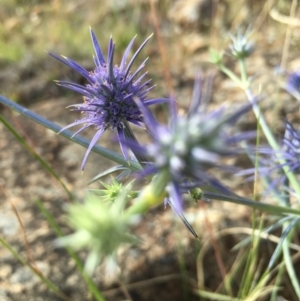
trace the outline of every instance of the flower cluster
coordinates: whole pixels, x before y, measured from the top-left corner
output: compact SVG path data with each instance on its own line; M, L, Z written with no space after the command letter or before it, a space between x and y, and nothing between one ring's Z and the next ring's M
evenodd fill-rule
M89 83L84 85L63 81L58 81L59 85L80 93L84 96L84 103L80 104L75 104L68 106L74 111L79 111L83 113L85 117L70 124L62 129L63 130L78 125L83 125L74 135L79 133L90 126L95 126L97 130L87 150L82 163L82 170L84 169L88 155L95 144L102 135L104 131L108 129L117 130L121 149L125 158L128 159L128 153L127 148L122 142L126 137L127 121L138 126L142 126L143 118L140 110L134 101L134 97L137 97L147 106L154 104L166 102L168 100L163 98L157 99L147 99L147 94L154 86L149 86L150 80L144 82L142 81L146 74L144 73L138 77L139 74L144 67L147 60L146 58L133 74L130 71L132 66L137 57L150 38L147 38L138 49L127 64L127 59L133 45L135 38L131 40L124 54L121 62L119 66L115 65L113 61L115 46L111 38L109 42L107 60L105 60L103 53L93 31L90 31L95 53L94 61L96 66L94 71L89 72L74 61L64 56L60 57L52 53L50 55L73 69L82 75Z
M207 110L212 81L208 81L207 89L203 88L200 76L196 77L193 95L189 110L185 116L179 115L175 100L162 98L147 99L147 93L152 87L149 80L142 82L146 74L138 75L144 67L147 59L132 74L130 71L134 61L149 39L145 40L127 64L127 60L135 39L130 42L119 66L113 64L114 46L111 38L109 42L107 60L105 58L93 31L90 30L95 53L95 69L89 72L72 60L51 53L49 54L81 74L88 82L86 86L59 80L58 85L71 89L84 95L84 103L71 105L72 110L83 112L84 118L72 123L61 130L78 125L83 125L74 135L91 126L95 126L97 130L87 150L82 163L82 169L84 169L88 154L106 129L117 130L121 150L126 161L131 150L141 165L140 175L146 176L153 175L151 182L139 192L130 192L114 179L112 186L102 183L105 189L93 191L103 199L101 205L97 205L96 201L88 199L86 205L70 207L69 214L73 226L79 230L72 236L60 240L63 245L70 245L71 241L78 241L77 246L81 247L86 246L92 250L88 261L95 262L91 266L100 259L95 255L97 251L105 255L113 253L121 242L128 241L128 237L121 232L122 227L126 229L132 217L142 213L163 202L168 202L196 238L198 236L183 215L182 195L187 193L194 197L202 197L202 191L213 191L228 196L236 195L219 181L213 172L215 168L234 173L237 169L224 163L223 159L245 152L240 143L253 137L253 133L242 133L235 135L229 133L236 121L251 109L253 104L247 104L227 114L224 107L208 112ZM239 58L248 56L253 50L253 46L248 40L250 34L244 36L240 32L236 37L232 37L233 43L231 47L233 55ZM154 117L148 107L158 103L169 102L169 125L162 125ZM147 145L141 145L135 137L129 123L145 127L153 142ZM135 202L122 213L113 209L123 198L130 199L136 198ZM96 243L96 233L101 236L100 243ZM116 243L109 242L109 237L115 237ZM102 215L93 215L100 210ZM80 210L83 215L77 218Z
M224 73L243 89L250 103L228 111L224 106L209 112L208 106L212 88L212 79L202 80L200 76L196 77L191 103L187 114L179 114L175 99L159 98L149 99L147 95L152 88L149 80L143 80L148 72L143 72L147 59L134 71L130 71L136 59L151 37L145 40L128 61L135 39L130 41L119 65L114 64L115 46L111 37L108 46L107 58L105 58L93 31L90 32L95 53L94 61L96 67L90 72L69 58L50 53L51 56L70 67L84 77L88 83L82 85L65 81L57 81L59 85L84 95L84 102L70 105L71 110L82 112L83 118L64 127L61 131L77 125L82 126L73 136L92 126L96 128L94 136L89 144L81 166L83 171L89 154L92 149L121 165L115 166L101 172L90 182L95 182L108 175L118 173L116 179L112 178L111 185L101 182L103 189L91 189L84 202L68 204L67 208L69 221L74 233L56 240L56 246L69 246L77 250L84 248L89 250L84 270L91 274L100 261L105 257L110 262L115 262L117 251L122 243L136 243L137 239L129 234L129 228L140 216L151 208L163 203L168 203L194 236L199 237L184 215L183 208L183 199L206 200L210 198L244 205L281 216L286 215L273 229L282 223L283 227L282 241L278 244L283 246L284 240L292 229L299 221L300 210L293 208L291 200L300 198L299 176L300 172L300 129L296 129L290 122L286 122L284 138L278 144L264 118L251 89L251 81L247 73L245 60L254 50L254 45L249 39L252 32L248 31L244 34L240 31L231 36L230 55L239 62L240 78L223 64L223 52L211 51L211 61ZM229 174L247 175L251 180L258 174L264 177L268 185L266 192L272 191L282 206L277 206L251 200L237 195L222 182L218 176L220 170ZM271 148L257 145L253 149L249 142L256 136L256 132L236 132L236 122L252 109L261 129ZM116 131L123 156L106 149L94 147L105 130ZM51 129L57 132L59 127L1 96L0 101ZM167 103L169 110L169 124L160 124L149 109L149 105ZM229 164L227 159L245 153L256 163L254 168L243 170ZM300 72L289 73L285 89L300 100ZM152 142L143 145L137 140L131 127L132 124L146 129ZM140 182L133 180L128 185L122 186L134 172L138 172L138 176L143 177L144 187L133 190L133 182L137 187ZM65 130L64 135L69 138L72 134ZM77 143L81 143L80 137L75 137ZM1 120L10 130L10 125ZM269 232L271 227L264 231Z

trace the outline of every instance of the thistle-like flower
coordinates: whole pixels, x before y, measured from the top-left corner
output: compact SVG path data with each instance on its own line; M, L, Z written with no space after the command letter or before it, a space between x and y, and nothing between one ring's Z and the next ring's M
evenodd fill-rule
M145 146L141 146L131 143L131 147L145 156L149 158L149 163L144 172L157 174L156 178L153 182L158 184L146 192L144 198L145 200L152 190L155 194L160 195L163 190L167 190L172 205L176 212L181 212L182 208L182 204L181 197L182 193L196 187L215 190L230 194L231 192L214 177L210 172L212 168L221 168L230 171L236 170L232 167L221 163L222 158L235 155L244 151L238 146L238 142L249 139L253 134L242 133L231 137L226 131L228 127L234 124L238 118L242 116L251 108L251 104L247 104L234 112L226 115L224 107L208 113L206 111L207 101L203 101L207 98L207 93L201 93L201 82L199 77L195 84L194 92L190 108L187 116L179 116L176 109L176 105L174 101L169 102L170 112L170 126L168 127L160 124L156 121L151 113L140 100L136 99L138 105L143 114L146 127L153 139L153 143ZM149 197L149 202L153 200Z
M113 61L115 48L112 37L109 42L107 61L105 59L98 42L93 31L90 30L92 40L95 53L94 61L96 66L94 71L89 72L72 60L64 56L60 57L52 53L50 55L73 69L85 77L88 83L84 85L63 81L58 81L58 85L71 89L84 95L84 103L71 105L69 106L72 110L82 112L85 117L70 124L62 129L63 130L78 125L83 125L74 135L91 126L95 126L97 130L87 150L82 163L82 170L84 169L88 155L105 130L109 129L117 131L121 149L125 158L128 159L128 151L126 146L122 141L126 138L126 134L129 130L128 121L141 127L143 123L142 113L134 101L135 96L146 106L154 104L166 102L168 99L147 99L147 92L153 88L150 84L150 80L141 83L147 72L138 77L139 73L144 67L147 59L140 65L134 73L130 72L132 65L140 52L149 40L151 36L147 38L134 54L127 65L127 59L135 39L134 37L129 44L124 54L120 65L114 65Z
M266 154L268 158L261 158L259 172L267 179L269 183L268 188L265 195L271 192L276 194L279 198L286 203L289 202L289 197L294 191L290 185L287 173L293 173L296 175L300 175L300 129L296 130L290 122L286 121L285 124L285 131L284 136L279 145L281 146L279 150L275 151L273 149L265 148L267 149L262 149L261 153Z
M296 130L290 122L286 122L284 139L283 140L284 157L287 165L289 166L291 171L296 173L300 173L300 129Z
M300 71L297 71L290 74L289 74L285 87L287 91L298 99L300 98Z
M281 175L275 182L281 186L281 188L287 178L285 174L282 170L282 166L287 166L290 172L292 172L296 174L300 174L300 129L296 130L290 122L286 122L285 127L285 132L284 137L282 141L282 149L279 153L279 156L275 156L273 160L273 164L275 167L275 169L279 169L281 171ZM279 163L277 158L284 158L284 163Z

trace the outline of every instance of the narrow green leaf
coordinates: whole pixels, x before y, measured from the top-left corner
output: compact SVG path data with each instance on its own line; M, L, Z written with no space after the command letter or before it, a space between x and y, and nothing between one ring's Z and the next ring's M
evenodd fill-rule
M220 294L211 292L209 292L201 290L198 290L194 292L199 295L201 297L209 298L213 300L224 301L243 301L243 299L238 298L234 298L230 296Z
M46 161L44 161L42 157L38 155L35 151L27 142L14 128L0 113L0 120L6 127L15 137L23 146L27 151L32 154L32 155L42 166L48 172L56 179L68 195L69 199L73 201L75 199L74 198L70 191L69 191L64 183Z
M217 194L219 193L209 192L203 192L203 197L210 199L225 201L226 201L237 204L243 205L254 208L260 211L269 213L281 216L289 214L293 214L299 216L300 216L300 210L291 208L289 207L285 207L274 205L254 201L250 199L232 195L232 196Z
M272 269L278 257L281 252L283 243L286 239L290 232L294 227L300 220L300 218L294 218L296 219L292 220L284 230L282 234L279 242L270 260L268 267L268 269Z
M0 103L1 103L27 117L32 120L53 131L57 133L62 129L62 127L25 108L1 95L0 96ZM97 153L104 157L105 157L115 162L127 167L132 170L136 171L141 169L141 166L137 162L130 160L128 161L122 156L117 153L110 150L102 147L96 144L92 149L92 151ZM60 133L60 135L76 143L88 148L90 141L78 135L74 136L74 133L68 130L65 130Z
M123 170L128 170L128 167L124 167L123 165L117 165L119 166L115 166L108 169L100 173L94 177L94 178L90 180L88 184L90 184L101 179L102 178L115 172Z
M292 259L290 254L289 245L289 240L287 236L286 238L283 242L283 254L284 260L286 267L286 269L290 278L292 285L299 300L300 300L300 289L299 280L294 268L294 263L293 265ZM286 229L290 226L286 224Z
M6 242L3 238L0 237L0 242L13 256L25 266L27 266L43 283L51 290L57 295L62 298L62 299L67 301L71 301L71 299L62 292L59 289L59 288L48 279L46 278L35 269L32 265L28 263L12 248L10 244Z
M91 293L93 294L97 301L105 301L104 297L102 295L93 281L89 276L85 273L83 265L80 259L77 255L71 248L67 247L66 248L66 249L71 257L74 261L78 270L81 274L88 286ZM52 215L51 214L40 200L36 200L36 203L41 212L42 212L55 232L57 236L61 237L64 235L63 234L60 227L59 226L55 221Z
M293 216L288 216L281 219L275 223L268 227L262 230L261 233L262 233L266 234L271 232L272 231L276 230L281 227L282 227L282 224L294 218ZM238 250L247 245L250 243L251 243L252 238L251 236L244 239L233 247L232 250L234 251Z

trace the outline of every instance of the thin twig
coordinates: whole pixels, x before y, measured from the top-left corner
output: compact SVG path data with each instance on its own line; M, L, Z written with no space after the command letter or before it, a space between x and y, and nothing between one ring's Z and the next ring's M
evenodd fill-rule
M120 290L122 291L126 298L126 300L131 301L132 301L132 297L131 297L127 287L123 283L119 278L118 276L117 279L116 279L119 285Z
M126 288L129 289L138 289L144 287L148 287L151 285L166 283L170 282L171 280L182 279L182 275L180 274L172 274L168 275L160 276L153 278L144 280L129 284L126 284ZM106 291L102 291L103 295L107 296L112 295L120 291L121 288L114 288L116 289L111 289ZM195 285L195 283L194 279L188 278L189 283L191 283L191 285Z
M287 27L285 40L283 50L281 64L281 68L283 71L286 67L289 53L289 49L292 35L293 28L292 26L288 24ZM295 16L297 4L298 0L293 0L291 5L290 14L290 18L292 18Z
M270 12L270 16L276 21L280 22L280 23L295 27L300 27L300 20L298 18L294 18L290 16L286 16L282 14L280 14L274 7Z
M12 210L17 218L20 226L24 242L25 250L26 248L26 253L28 260L29 263L32 267L38 274L42 275L41 271L38 268L35 262L32 254L29 247L28 241L26 235L25 229L19 214L12 200L9 200ZM0 189L6 199L7 199L7 195L2 185L0 185Z
M173 96L175 95L174 92L172 85L171 74L170 76L169 66L163 41L162 40L161 34L159 26L159 22L157 16L157 11L155 5L154 0L149 0L151 9L151 14L156 35L159 49L159 51L163 65L164 76L168 87L169 93Z
M210 241L212 245L214 250L217 263L219 270L226 288L227 290L226 281L227 272L222 258L220 249L216 240L211 224L206 214L204 214L205 221L206 227L209 233L210 239ZM205 212L206 213L206 206L205 202L201 201L200 204L202 208ZM228 293L231 294L230 290Z
M254 31L259 31L261 28L265 20L268 16L270 14L271 16L272 7L274 6L275 0L267 0L264 5L261 11L255 21L253 27L256 30Z

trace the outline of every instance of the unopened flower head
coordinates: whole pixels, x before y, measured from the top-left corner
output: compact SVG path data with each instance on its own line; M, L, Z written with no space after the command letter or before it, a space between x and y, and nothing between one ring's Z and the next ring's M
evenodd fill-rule
M95 126L97 131L92 140L82 162L82 170L84 168L88 155L91 150L106 129L117 130L120 143L121 149L126 159L128 158L127 147L121 142L125 135L124 130L128 121L141 127L143 121L142 114L140 110L132 98L137 97L147 106L168 101L165 99L147 99L147 93L154 86L149 86L150 80L143 82L142 81L146 74L144 72L141 76L137 76L144 67L147 59L140 65L134 73L130 72L132 66L138 55L151 37L147 38L134 54L128 64L127 59L135 39L134 37L129 44L124 54L120 65L114 65L113 61L115 48L112 37L109 42L107 60L105 59L99 44L92 29L90 31L95 53L94 61L95 67L94 71L89 72L75 62L64 56L60 57L52 53L49 54L73 69L85 77L88 83L84 85L63 81L58 81L58 85L71 89L84 95L84 103L69 106L72 110L82 112L85 117L70 124L62 129L63 130L78 125L83 125L74 135L91 126Z
M99 263L103 258L115 258L116 252L121 244L126 243L136 243L137 239L130 235L127 230L132 221L130 216L123 215L124 207L128 200L128 196L131 186L129 186L120 193L114 202L104 202L97 196L90 194L83 204L70 204L67 208L70 225L75 229L74 233L56 240L56 246L69 246L76 250L87 249L90 251L85 264L85 270L91 274Z
M230 36L232 40L232 44L230 45L231 53L232 55L238 59L244 59L251 55L253 53L254 49L254 42L250 41L249 40L250 37L252 33L249 29L243 34L241 30L238 30L236 35L230 35Z
M129 193L127 197L132 199L132 198L136 197L137 193L138 192L131 191L132 183L133 185L134 180L132 181L124 187L121 183L112 177L111 178L111 184L103 183L105 182L100 182L104 188L105 189L91 189L89 190L95 193L95 194L100 196L102 201L105 202L115 202L118 197L124 190L129 191Z
M190 108L187 116L178 116L175 101L170 102L170 126L168 127L160 124L155 120L150 112L141 101L137 100L139 106L143 113L146 126L154 141L152 144L145 146L139 146L132 144L132 148L136 147L144 155L152 159L147 170L157 173L163 173L167 180L168 192L177 210L180 210L181 204L181 194L184 190L195 187L204 183L218 190L228 191L217 179L209 174L208 170L214 167L218 167L227 168L219 162L222 157L231 156L238 153L242 150L237 146L237 142L248 139L250 135L242 134L234 136L229 136L226 132L226 128L231 125L251 108L250 104L243 107L230 114L224 114L224 108L207 113L206 110L207 102L203 100L207 98L207 94L201 92L201 82L198 77L195 84L194 93Z

